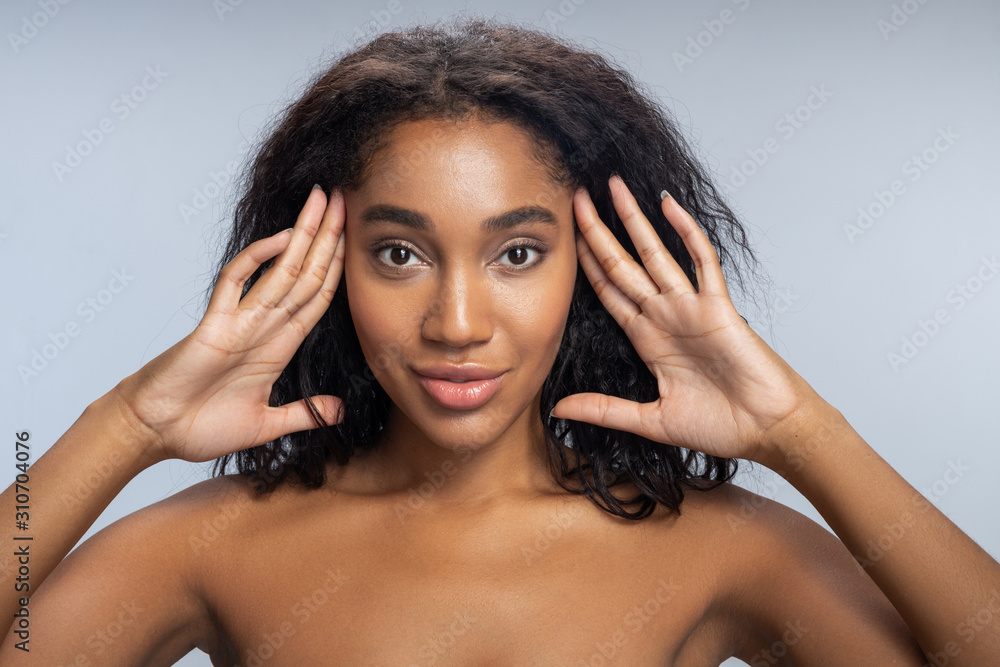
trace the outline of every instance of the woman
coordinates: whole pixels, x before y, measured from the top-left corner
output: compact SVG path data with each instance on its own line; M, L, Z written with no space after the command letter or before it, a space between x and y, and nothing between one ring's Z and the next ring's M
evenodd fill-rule
M1000 566L891 469L824 400L750 329L729 300L723 271L746 246L743 232L670 123L624 73L538 33L474 21L383 36L339 61L291 107L251 167L229 245L206 314L194 332L101 397L29 471L31 495L30 589L7 589L3 608L14 620L0 659L41 664L168 664L198 646L217 664L429 664L706 665L734 656L756 664L986 664L1000 652L998 624L974 623L980 610L1000 610ZM241 474L219 476L124 518L65 555L112 498L140 471L165 458L217 462L220 473L233 458ZM729 484L739 457L779 471L816 506L840 539L794 511ZM92 495L69 505L58 500L61 484L91 479ZM1 498L8 517L19 511L16 486Z

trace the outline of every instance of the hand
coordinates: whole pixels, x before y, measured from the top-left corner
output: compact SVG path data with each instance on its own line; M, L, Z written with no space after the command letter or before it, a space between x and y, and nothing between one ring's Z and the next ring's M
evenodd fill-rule
M121 382L115 390L152 441L150 455L156 460L178 457L195 463L261 444L286 434L317 427L303 399L278 408L268 406L271 387L311 329L328 308L341 275L344 255L343 230L345 215L342 193L335 192L328 203L323 190L313 189L301 211L291 234L285 231L250 244L222 269L204 317L192 333ZM331 396L314 396L312 401L328 424L337 421L341 400ZM244 283L267 259L278 257L241 300Z
M575 394L557 402L553 415L637 434L652 440L723 457L737 457L766 462L776 441L787 436L778 432L805 408L822 401L809 385L776 354L739 316L729 297L719 260L712 244L694 220L670 195L662 201L661 209L695 261L698 292L664 246L622 180L614 175L609 182L614 205L644 264L640 265L625 251L601 220L585 188L578 190L573 201L578 228L577 246L579 261L600 300L623 329L657 381L660 399L644 404L595 393Z

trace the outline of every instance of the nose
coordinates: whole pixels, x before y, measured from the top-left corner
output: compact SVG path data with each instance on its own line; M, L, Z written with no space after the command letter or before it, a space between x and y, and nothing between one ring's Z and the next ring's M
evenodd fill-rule
M453 348L461 348L470 344L485 342L493 337L492 300L482 278L467 270L454 270L440 280L433 297L427 306L422 327L422 334L425 339L441 343Z

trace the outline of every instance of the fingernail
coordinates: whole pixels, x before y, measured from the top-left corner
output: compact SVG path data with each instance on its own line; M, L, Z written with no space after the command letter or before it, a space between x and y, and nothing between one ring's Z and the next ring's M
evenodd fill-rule
M287 232L291 234L293 232L293 228L288 228L282 231Z
M665 189L660 192L661 201L668 197L671 197L670 193L666 190Z
M315 190L321 190L323 189L321 185L317 183L318 184L314 184L312 189Z

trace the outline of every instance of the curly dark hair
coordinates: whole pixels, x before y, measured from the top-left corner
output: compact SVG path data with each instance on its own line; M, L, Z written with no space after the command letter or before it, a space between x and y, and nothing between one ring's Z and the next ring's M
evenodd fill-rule
M608 185L610 175L619 174L693 285L697 285L693 261L680 239L659 211L660 192L666 188L701 225L718 252L723 267L742 287L741 258L756 263L744 230L667 111L622 68L613 66L607 58L536 29L474 16L383 34L343 56L310 83L305 93L282 113L237 184L240 195L219 270L250 243L292 226L314 182L329 188L354 189L365 179L365 169L393 127L408 119L462 119L474 113L514 124L533 137L558 183L586 187L603 221L633 258L637 252L614 209ZM610 317L583 272L579 270L560 350L541 390L540 417L545 426L550 472L564 490L588 496L596 505L618 517L640 520L652 514L657 502L679 515L685 489L708 489L730 480L736 474L737 460L706 455L625 432L548 416L558 399L578 392L598 392L645 403L659 398L657 383L618 324ZM291 479L312 488L324 485L328 460L345 466L355 452L372 447L388 418L391 400L373 376L357 340L342 280L328 310L308 335L272 388L271 406L305 398L319 428L296 433L216 459L212 475L224 474L230 461L264 493ZM328 426L308 398L326 394L344 399L342 422ZM610 489L626 482L634 483L639 495L621 500ZM244 294L270 265L268 261L245 283ZM560 442L572 447L571 467Z

